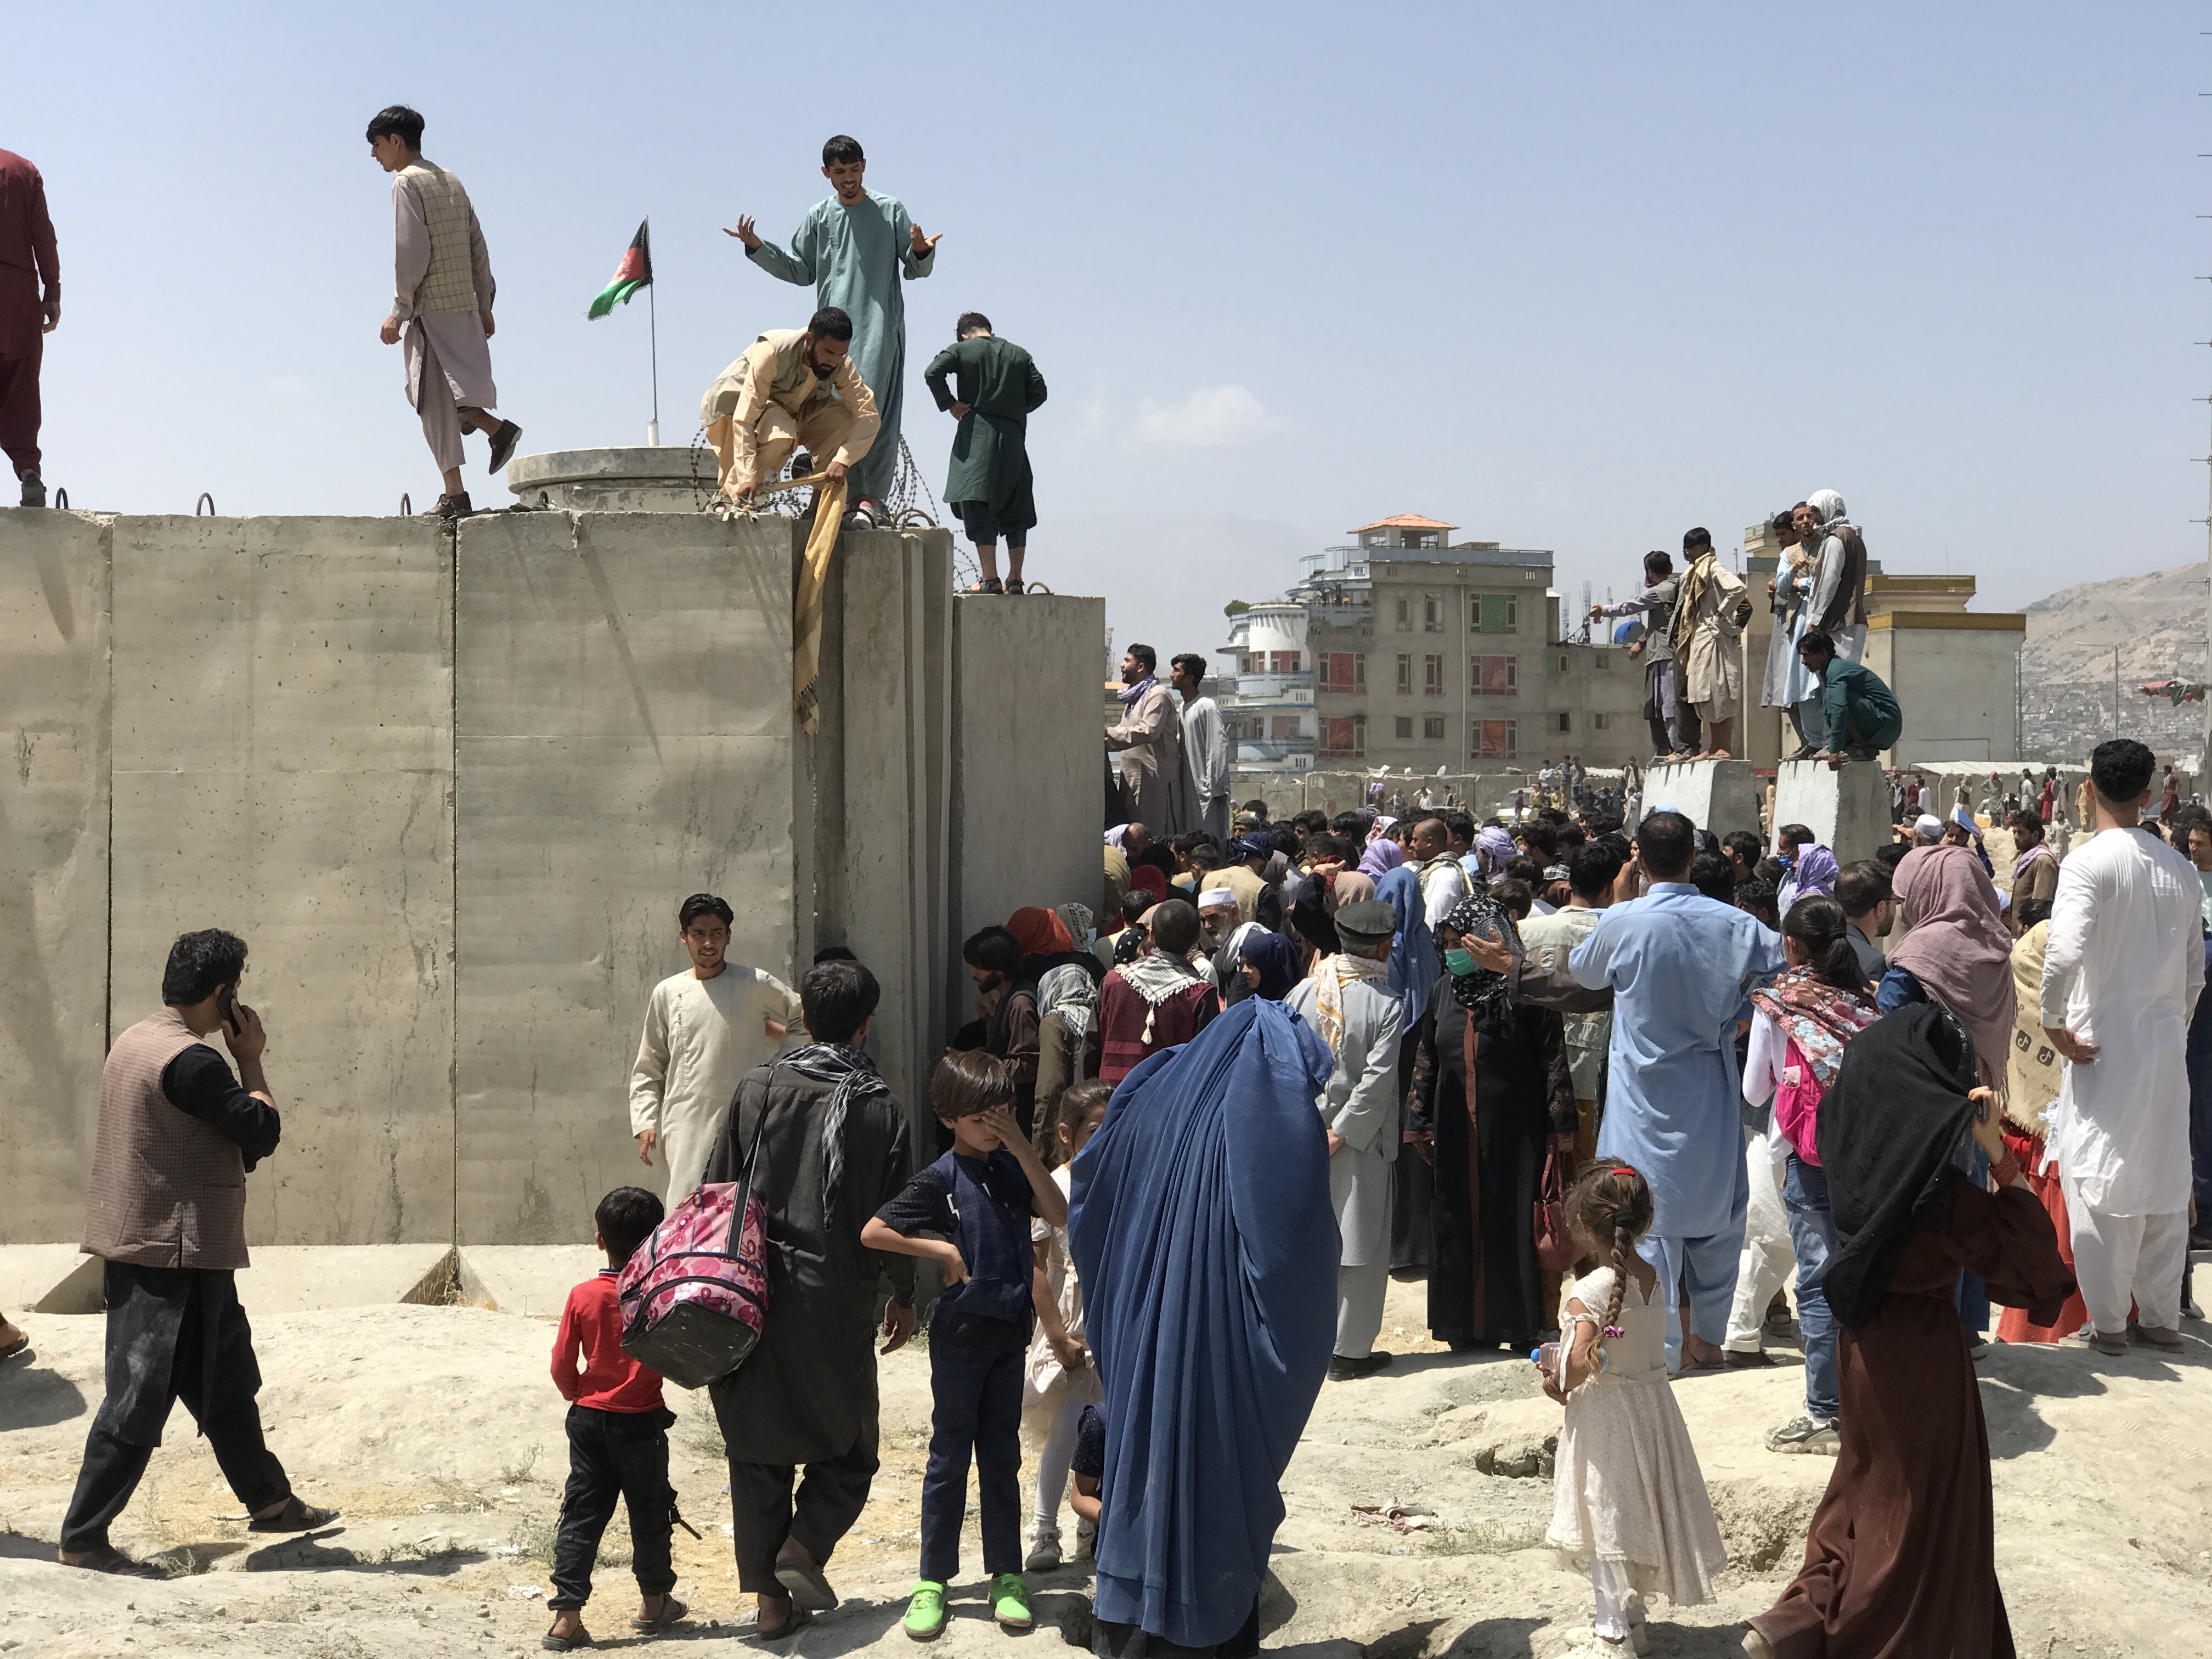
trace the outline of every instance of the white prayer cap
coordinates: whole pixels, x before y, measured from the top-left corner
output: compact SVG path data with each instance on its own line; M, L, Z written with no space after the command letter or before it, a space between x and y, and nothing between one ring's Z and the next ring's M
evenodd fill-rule
M1238 902L1233 890L1224 885L1206 890L1198 898L1197 908L1201 913L1209 909L1237 908Z
M1923 814L1916 821L1914 826L1916 836L1923 842L1932 843L1941 839L1945 826L1942 820L1930 814Z

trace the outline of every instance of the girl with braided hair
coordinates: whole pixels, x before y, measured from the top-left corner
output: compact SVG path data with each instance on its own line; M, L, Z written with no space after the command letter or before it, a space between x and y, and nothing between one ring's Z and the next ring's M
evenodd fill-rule
M1559 1375L1546 1374L1545 1390L1566 1407L1556 1454L1554 1513L1547 1539L1590 1571L1595 1602L1595 1633L1601 1650L1647 1650L1644 1596L1660 1592L1678 1607L1711 1601L1713 1576L1726 1565L1726 1553L1690 1437L1673 1395L1665 1362L1666 1303L1655 1270L1636 1249L1654 1219L1652 1193L1641 1174L1616 1160L1600 1160L1576 1182L1566 1205L1569 1227L1601 1265L1571 1285L1563 1312Z

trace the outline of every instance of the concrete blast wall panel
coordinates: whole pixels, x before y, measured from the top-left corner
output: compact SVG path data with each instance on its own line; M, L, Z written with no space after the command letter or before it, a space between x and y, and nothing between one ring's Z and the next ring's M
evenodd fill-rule
M0 513L0 705L12 739L0 787L0 922L14 939L0 1003L0 1244L76 1239L111 1036L157 1008L166 949L180 931L222 926L249 940L246 998L264 1015L284 1142L249 1183L248 1237L267 1245L580 1243L606 1188L643 1177L628 1129L627 1083L650 987L685 966L674 913L687 893L720 891L738 913L731 957L795 982L819 944L848 943L884 983L874 1050L925 1138L927 1071L966 1003L958 938L1022 904L1092 899L1097 889L1098 600L954 601L947 532L845 535L826 594L820 732L799 734L791 716L791 608L802 532L781 517L729 522L692 513L542 512L479 516L451 531L424 520L124 518Z
M84 1103L95 1100L106 1041L109 796L109 576L105 527L74 514L0 514L0 707L8 746L0 776L0 930L9 943L0 959L0 1243L67 1239L77 1232L94 1120Z
M793 550L787 520L726 524L703 515L542 513L479 518L461 525L458 580L459 947L459 1241L544 1243L588 1237L592 1206L613 1185L657 1179L639 1165L628 1128L627 1085L652 984L687 964L677 937L677 905L695 890L723 894L738 913L730 957L792 981L793 729L790 714Z
M301 1243L356 1243L450 1237L453 1222L453 707L450 541L433 524L407 520L119 518L112 523L113 803L112 1030L117 1034L157 1008L166 951L179 932L219 926L244 935L252 951L241 997L261 1012L270 1033L268 1073L285 1122L283 1147L249 1185L248 1236ZM96 1085L76 1103L88 1121L96 1112Z

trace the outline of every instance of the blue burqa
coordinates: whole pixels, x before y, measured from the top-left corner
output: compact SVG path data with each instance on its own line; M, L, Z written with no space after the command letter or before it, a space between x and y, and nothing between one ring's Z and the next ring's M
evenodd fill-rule
M1284 1510L1279 1484L1324 1379L1334 1344L1340 1242L1329 1199L1328 1150L1314 1103L1333 1069L1327 1044L1283 1004L1253 996L1224 1011L1189 1043L1146 1058L1115 1090L1106 1120L1073 1164L1068 1243L1085 1291L1085 1333L1104 1382L1106 1435L1102 1523L1095 1543L1097 1616L1187 1647L1209 1648L1234 1637L1252 1613Z

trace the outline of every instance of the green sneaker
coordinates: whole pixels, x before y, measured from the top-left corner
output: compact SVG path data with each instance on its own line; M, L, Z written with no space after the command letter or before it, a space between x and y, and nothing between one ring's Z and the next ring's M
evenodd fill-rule
M945 1583L938 1581L921 1580L915 1585L902 1626L907 1636L919 1641L931 1640L941 1634L945 1626Z
M997 1575L992 1579L989 1592L994 1617L1002 1627L1011 1631L1024 1631L1031 1627L1034 1621L1030 1605L1028 1587L1023 1574L1010 1572Z

